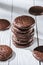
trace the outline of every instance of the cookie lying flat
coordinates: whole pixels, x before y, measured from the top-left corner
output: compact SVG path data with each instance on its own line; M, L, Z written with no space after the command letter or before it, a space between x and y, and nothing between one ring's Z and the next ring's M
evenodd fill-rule
M38 46L40 47L36 47L33 51L33 55L37 60L42 61L43 61L43 46Z
M26 44L19 44L15 41L13 41L13 44L18 48L25 48L31 46L33 44L33 40L32 40Z
M33 15L43 15L43 7L41 6L33 6L29 9L29 13Z
M5 61L9 59L12 55L12 50L9 46L5 45L0 45L0 61Z
M17 37L14 35L12 35L12 38L13 40L24 41L24 42L29 40L30 39L34 37L34 35L28 36L28 39L27 37L25 38L21 38Z
M0 30L6 30L10 28L10 22L8 20L4 19L0 19Z
M27 30L20 30L12 25L12 28L11 29L14 34L14 32L18 33L25 34L29 32L30 34L34 28L33 27Z
M17 42L19 44L26 44L33 40L34 36L29 37L27 40L23 39L17 39L16 37L12 36L12 41Z
M14 33L16 34L13 33L13 36L14 34L17 38L26 39L27 38L28 40L29 37L34 35L34 31L33 31L29 34L30 33L24 34L18 34Z
M27 29L28 29L34 26L35 22L35 21L32 17L24 15L22 16L16 17L13 23L15 27L16 27L22 30Z

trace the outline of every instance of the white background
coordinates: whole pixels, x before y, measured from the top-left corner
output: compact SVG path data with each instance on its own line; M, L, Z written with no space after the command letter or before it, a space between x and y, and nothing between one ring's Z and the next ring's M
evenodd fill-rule
M11 25L13 21L17 16L24 15L28 15L33 17L34 19L35 17L29 14L28 11L31 6L36 5L43 6L43 0L12 0L14 1L10 0L0 0L0 18L3 18L9 20L11 23ZM35 37L34 44L33 45L27 48L22 49L18 48L17 48L12 44L11 39L11 32L10 31L12 30L7 30L9 31L0 32L0 45L3 44L9 45L9 47L11 42L11 47L15 53L16 54L14 59L10 61L11 60L9 60L5 62L1 62L0 60L0 65L39 65L39 63L33 56L31 50L32 50L37 46L37 42ZM40 41L40 45L43 45L43 14L42 16L38 16L37 19L38 24L39 36L40 40L38 41ZM13 7L12 9L12 5L13 3ZM43 63L41 64L43 65ZM12 12L12 13L11 14L11 12ZM36 34L35 35L36 37Z

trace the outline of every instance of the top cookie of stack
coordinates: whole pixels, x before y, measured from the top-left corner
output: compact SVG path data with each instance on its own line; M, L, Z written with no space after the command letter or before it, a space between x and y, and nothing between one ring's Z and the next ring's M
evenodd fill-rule
M30 46L32 41L33 41L34 33L34 27L35 21L32 17L24 15L22 16L20 16L16 18L15 19L12 25L12 30L13 34L12 38L13 42L15 45L15 46L20 47L25 47Z

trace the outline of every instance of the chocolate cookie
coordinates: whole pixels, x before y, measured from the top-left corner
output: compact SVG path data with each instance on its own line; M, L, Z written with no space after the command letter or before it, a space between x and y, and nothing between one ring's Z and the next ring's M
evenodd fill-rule
M34 36L34 28L31 33L21 34L18 35L17 33L16 36L13 32L13 37L17 39L18 40L20 40L24 41L25 40L26 41L32 37ZM29 35L28 36L28 34L29 34Z
M27 39L28 40L22 39L17 39L16 37L12 36L12 41L17 42L19 44L26 44L30 42L34 37L32 36Z
M11 29L14 34L14 32L23 34L26 33L24 34L28 33L31 33L33 29L33 27L27 30L20 30L12 25L12 28Z
M25 28L25 30L30 28L34 26L35 22L35 21L32 17L24 15L22 16L16 17L13 23L13 25L17 28L21 30L24 30Z
M25 44L18 44L15 40L15 43L13 40L13 43L16 47L21 48L25 48L31 46L33 44L33 40L32 39L29 43Z
M17 37L14 35L12 35L12 39L15 40L15 39L19 41L25 41L26 42L30 39L34 37L34 35L32 35L27 38L21 38Z
M29 9L29 13L33 15L43 15L43 7L41 6L33 6Z
M5 45L0 45L0 61L5 61L9 59L12 55L12 50L9 46Z
M10 22L8 20L4 19L0 19L0 30L6 30L10 28Z
M43 61L43 46L38 46L40 47L36 47L33 51L33 55L37 60L42 61Z
M29 33L24 34L20 34L16 33L18 34L14 33L12 34L14 35L18 38L25 39L27 38L28 40L29 37L34 35L34 30L32 30L32 31L29 35Z

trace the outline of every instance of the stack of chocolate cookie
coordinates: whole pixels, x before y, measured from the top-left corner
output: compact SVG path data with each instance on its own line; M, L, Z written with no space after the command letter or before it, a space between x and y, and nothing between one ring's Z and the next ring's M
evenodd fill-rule
M15 19L12 25L12 30L13 34L12 39L13 43L16 47L20 47L21 48L22 47L24 47L22 48L27 47L31 45L34 38L34 27L35 21L32 17L24 15L22 16L20 16L16 18Z

